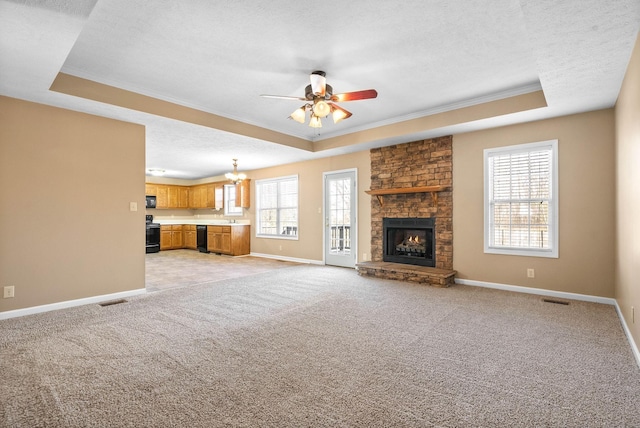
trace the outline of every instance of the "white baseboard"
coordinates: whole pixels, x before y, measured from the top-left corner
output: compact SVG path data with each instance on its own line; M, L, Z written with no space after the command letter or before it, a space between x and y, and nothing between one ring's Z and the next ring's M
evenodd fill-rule
M276 255L263 253L258 253L251 252L250 255L251 256L286 261L301 263L309 264L324 265L324 261L318 260L306 259L283 256Z
M615 306L622 325L624 331L629 343L630 343L631 349L634 356L639 367L640 367L640 353L639 349L634 340L630 330L629 329L623 314L616 300Z
M633 338L620 308L617 302L614 298L608 298L596 296L573 293L534 288L487 282L463 279L455 279L455 283L463 285L475 286L524 293L560 298L612 305L615 307L625 334L637 363L640 368L640 352Z
M456 278L455 283L463 285L475 286L515 292L539 295L576 300L612 305L616 305L616 299L610 298L566 292L535 288L488 282Z
M146 289L136 289L128 291L90 297L72 300L37 306L21 309L0 312L0 320L23 316L39 313L62 309L89 304L97 303L129 297L146 293Z

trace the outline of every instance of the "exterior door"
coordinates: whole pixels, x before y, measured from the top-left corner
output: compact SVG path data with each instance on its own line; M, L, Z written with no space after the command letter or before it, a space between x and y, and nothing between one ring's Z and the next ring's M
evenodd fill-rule
M324 215L325 225L324 230L325 264L330 265L355 268L357 250L356 246L357 240L357 213L356 170L349 170L324 173Z

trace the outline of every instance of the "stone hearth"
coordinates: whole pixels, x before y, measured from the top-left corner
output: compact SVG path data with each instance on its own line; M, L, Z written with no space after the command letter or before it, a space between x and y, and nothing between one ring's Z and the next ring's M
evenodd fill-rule
M384 194L384 200L371 196L371 224L372 230L371 261L357 264L358 274L420 282L446 287L452 283L455 275L453 270L452 189L452 135L437 138L384 147L371 150L371 190L400 189L398 193ZM383 262L383 218L435 218L435 267L415 266L398 263ZM412 194L412 189L430 188L437 187L437 193L421 191Z

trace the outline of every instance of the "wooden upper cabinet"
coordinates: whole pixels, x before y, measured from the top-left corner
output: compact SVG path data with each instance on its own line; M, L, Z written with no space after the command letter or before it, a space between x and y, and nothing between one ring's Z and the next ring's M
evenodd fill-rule
M163 209L198 209L211 208L220 209L224 208L224 185L229 183L225 181L189 186L172 185L149 183L145 183L145 189L146 195L151 195L156 196L156 208ZM236 189L240 189L240 198L237 197L237 202L236 206L249 207L249 180L245 180L237 185Z
M189 188L188 191L188 208L196 208L194 209L203 208L207 208L208 200L208 185L197 185ZM209 203L213 203L213 190L211 190L211 202Z
M215 185L211 184L208 184L204 186L205 190L205 195L204 204L203 208L215 208Z
M148 196L156 196L157 194L157 185L156 185L152 183L145 183L145 195Z
M189 208L189 196L190 190L189 188L184 186L180 186L178 189L178 208Z
M199 193L198 186L193 186L189 188L188 199L188 207L191 208L198 208L199 204Z
M165 209L169 207L169 205L168 186L164 185L157 185L156 202L156 208L161 209Z
M146 183L145 187L146 195L156 195L156 208L163 209L185 209L191 207L189 196L190 196L190 188L186 186L168 185L160 184Z
M178 187L174 186L168 186L168 208L177 208L178 206L178 199L179 201L178 192Z
M235 203L236 207L249 208L250 206L250 179L245 179L236 185L236 196Z

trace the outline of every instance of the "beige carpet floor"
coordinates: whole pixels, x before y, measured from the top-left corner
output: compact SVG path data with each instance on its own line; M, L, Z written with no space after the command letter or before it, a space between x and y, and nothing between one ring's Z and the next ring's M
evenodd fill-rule
M91 305L0 321L0 427L624 427L640 427L640 373L613 306L573 301L568 306L542 302L541 297L460 285L445 289L358 276L352 269L299 265L248 276L148 293L111 306Z

